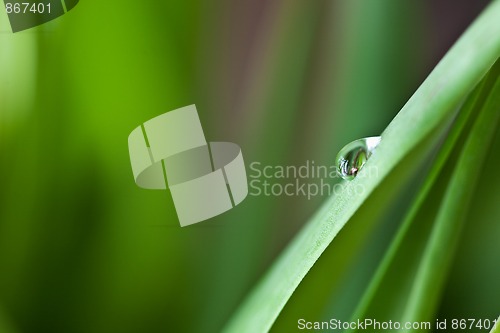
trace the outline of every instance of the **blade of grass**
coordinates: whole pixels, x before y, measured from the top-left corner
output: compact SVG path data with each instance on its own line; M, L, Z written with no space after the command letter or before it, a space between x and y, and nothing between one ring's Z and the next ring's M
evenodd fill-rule
M351 217L383 179L390 176L392 170L421 142L428 138L435 131L444 131L449 120L454 116L454 112L459 104L479 82L500 55L500 2L493 2L456 43L386 129L382 135L382 143L357 178L347 184L326 203L330 208L326 215L322 215L310 221L284 252L238 310L225 328L225 332L264 332L269 330L277 316L300 282L325 249ZM380 177L369 177L363 174L368 166L378 168ZM363 186L364 192L354 195L357 186Z
M360 318L380 318L385 315L389 319L396 320L394 311L397 305L389 305L388 294L397 294L398 299L406 292L402 289L404 285L401 281L401 267L406 267L407 273L409 266L419 258L418 254L420 249L416 247L417 231L423 237L427 237L428 232L422 229L431 229L424 223L417 223L420 212L430 209L423 204L427 200L432 200L436 198L429 198L429 194L434 187L436 182L459 139L460 134L467 129L467 123L471 121L482 107L500 73L500 65L499 61L488 75L469 97L462 108L434 162L422 188L418 194L396 236L389 248L377 271L352 317L351 321ZM384 297L384 307L378 303L380 297ZM394 274L400 282L396 285L394 281ZM421 229L413 231L412 227Z
M492 140L495 134L500 117L500 78L499 76L483 110L476 121L456 166L432 231L431 237L427 246L412 289L404 317L407 322L426 320L430 319L438 302L447 273L454 256L455 251L474 191Z

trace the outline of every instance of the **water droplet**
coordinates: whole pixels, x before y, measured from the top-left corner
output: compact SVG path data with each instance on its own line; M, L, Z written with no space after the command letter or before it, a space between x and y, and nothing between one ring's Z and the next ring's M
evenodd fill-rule
M337 164L337 172L343 179L350 180L354 179L358 173L372 154L375 149L381 141L381 136L369 137L356 140L348 144L341 149L336 158Z

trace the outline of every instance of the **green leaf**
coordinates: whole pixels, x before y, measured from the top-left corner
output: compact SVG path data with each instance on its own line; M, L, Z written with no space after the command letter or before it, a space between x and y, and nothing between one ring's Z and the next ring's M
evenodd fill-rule
M390 177L395 168L406 159L422 157L432 151L433 146L417 149L424 142L434 140L445 132L448 124L455 115L459 105L478 83L500 55L500 2L494 2L489 7L464 34L438 65L386 129L382 135L382 140L376 152L367 163L365 167L353 181L345 183L343 189L331 197L325 205L309 222L280 257L238 310L225 328L225 332L263 332L268 331L297 286L337 234L382 182L397 182ZM378 168L378 177L368 176L365 171L370 168ZM364 187L362 193L356 194L357 185Z
M475 187L495 133L500 116L500 79L498 75L496 82L484 107L474 125L467 141L462 151L441 205L432 232L431 237L423 255L410 296L404 317L404 322L421 321L431 319L439 298L446 275L455 251Z
M404 305L401 301L409 296L416 272L421 261L425 245L430 236L433 221L436 217L444 191L443 187L448 187L450 170L454 169L457 162L453 155L460 155L465 140L459 136L468 136L471 126L467 123L472 123L478 113L482 111L489 96L494 96L492 89L500 74L500 63L498 62L479 86L469 97L462 108L434 162L422 187L384 258L351 319L355 320L359 318L376 318L380 320L402 320Z

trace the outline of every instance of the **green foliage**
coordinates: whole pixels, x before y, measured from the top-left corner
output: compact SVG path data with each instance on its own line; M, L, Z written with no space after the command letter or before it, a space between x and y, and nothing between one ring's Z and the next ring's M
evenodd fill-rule
M498 58L500 53L500 2L494 2L464 34L425 81L383 133L381 143L372 157L365 166L365 170L371 167L379 170L379 177L363 177L363 171L353 181L346 183L341 193L333 196L311 220L279 258L229 322L225 332L267 332L298 285L326 248L347 222L354 223L353 218L359 209L369 209L362 206L382 183L391 184L395 190L411 169L400 175L394 170L411 160L414 165L433 151L438 139L446 133L450 122L457 114L459 107ZM485 84L487 92L479 92L479 102L483 102L482 93L489 97L484 102L484 107L478 106L473 102L467 101L451 135L429 179L432 183L454 145L463 128L463 117L468 118L469 110L476 108L482 109L471 131L452 175L442 203L438 210L429 240L422 250L422 260L417 262L415 283L410 287L409 300L401 318L409 320L431 318L442 289L444 278L453 255L460 229L460 222L463 218L473 189L491 140L495 131L498 118L498 86ZM375 206L387 206L390 201L388 196L377 200ZM362 186L364 190L362 194L353 195L357 186ZM390 252L388 256L397 256L396 251ZM495 81L498 76L494 70L492 75ZM427 190L428 185L424 185L424 194ZM469 99L476 100L473 93ZM400 279L394 275L390 279ZM403 223L403 230L408 227Z
M249 196L241 205L221 216L181 230L169 192L140 190L133 182L127 148L127 136L139 124L166 111L196 103L207 138L240 143L247 166L255 160L265 165L303 165L306 160L330 167L343 144L361 137L379 135L467 23L483 6L473 1L461 8L454 6L443 21L434 2L390 0L262 1L249 0L179 1L85 0L63 17L19 34L11 34L5 11L0 9L0 333L219 332L251 289L271 265L271 271L227 326L227 330L291 332L297 330L297 319L348 318L365 315L392 316L402 297L420 289L433 297L413 297L414 310L441 301L435 313L439 318L496 316L500 300L498 256L500 174L497 170L500 160L492 151L486 157L446 285L440 289L444 296L428 291L428 266L435 266L434 246L429 241L434 222L445 201L465 210L464 197L454 198L448 189L474 126L487 109L483 108L496 79L493 72L480 86L476 85L498 55L498 5L494 5L464 36L386 130L382 144L367 166L380 168L378 178L365 174L344 185L344 195L331 197L274 265L273 261L326 197ZM453 228L446 227L450 252L453 257ZM407 277L419 270L420 287ZM360 196L347 193L360 185L366 189ZM441 214L442 227L452 220Z

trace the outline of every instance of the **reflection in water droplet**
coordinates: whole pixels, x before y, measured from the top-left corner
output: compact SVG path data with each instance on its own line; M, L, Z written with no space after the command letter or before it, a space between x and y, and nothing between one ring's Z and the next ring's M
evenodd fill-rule
M354 179L365 163L372 154L375 149L381 141L381 136L369 137L356 140L348 144L341 149L336 158L337 164L337 172L343 179L350 180Z

